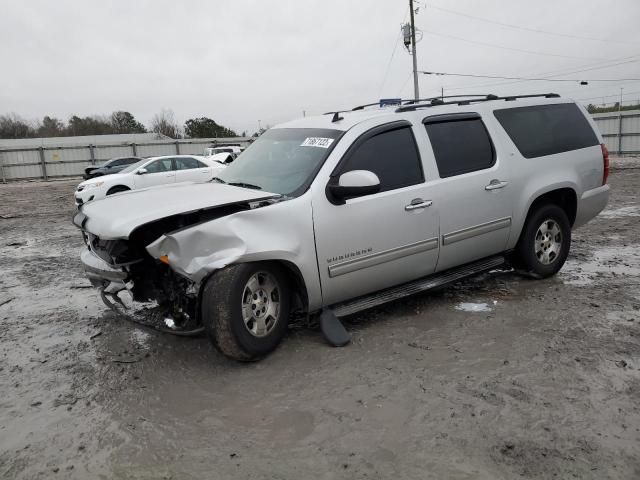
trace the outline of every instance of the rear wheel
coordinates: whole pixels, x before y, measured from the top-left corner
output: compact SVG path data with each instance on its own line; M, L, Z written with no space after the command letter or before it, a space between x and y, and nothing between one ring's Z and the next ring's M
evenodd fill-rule
M282 340L286 332L290 311L290 289L287 275L278 265L269 263L247 263L228 267L214 274L207 282L202 293L202 320L208 335L217 347L225 356L241 361L251 361L259 359L274 350Z
M556 274L562 267L569 253L571 241L571 227L565 211L557 205L549 204L539 207L529 215L522 234L515 251L516 266L521 268L528 274L536 278L545 278Z
M125 191L129 191L130 189L129 187L123 186L119 185L121 186L116 186L112 187L107 191L106 195L110 195L123 192Z

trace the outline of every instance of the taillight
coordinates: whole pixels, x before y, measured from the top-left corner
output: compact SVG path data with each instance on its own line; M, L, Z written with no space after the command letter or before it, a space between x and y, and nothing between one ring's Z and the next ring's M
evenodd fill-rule
M607 148L605 144L601 144L602 153L603 159L603 180L602 184L604 185L607 184L609 174L610 164L609 157L609 153Z

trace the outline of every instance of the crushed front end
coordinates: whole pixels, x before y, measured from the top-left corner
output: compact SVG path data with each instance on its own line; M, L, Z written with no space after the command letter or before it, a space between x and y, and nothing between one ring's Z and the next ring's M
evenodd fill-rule
M164 331L183 335L198 334L203 330L197 314L198 288L193 282L176 274L169 266L147 255L130 244L130 240L102 240L86 232L82 232L87 246L81 252L80 257L86 274L93 286L99 289L104 303L118 314L136 322Z

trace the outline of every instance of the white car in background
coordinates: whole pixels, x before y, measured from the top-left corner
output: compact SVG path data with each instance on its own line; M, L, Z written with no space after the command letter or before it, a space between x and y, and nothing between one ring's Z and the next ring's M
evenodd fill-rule
M222 164L226 165L233 162L237 158L237 154L226 152L222 152L224 153L219 153L208 156L205 157L211 161L215 161Z
M206 157L222 153L231 153L237 155L241 154L244 148L237 145L227 145L225 146L220 146L214 147L214 146L206 148L204 154Z
M224 159L209 158L192 155L174 155L169 156L152 157L136 163L115 174L107 175L85 181L79 184L75 192L75 202L79 206L91 201L100 199L109 195L137 189L183 182L203 183L209 181L225 168Z

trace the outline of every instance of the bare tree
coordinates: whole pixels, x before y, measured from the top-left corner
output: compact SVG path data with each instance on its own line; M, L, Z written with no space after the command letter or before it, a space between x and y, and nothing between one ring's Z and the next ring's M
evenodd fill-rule
M151 121L151 131L157 133L176 139L181 137L180 129L175 119L173 111L169 109L162 109L160 113L154 115Z
M35 127L21 117L14 113L4 115L0 115L0 138L11 138L15 139L20 138L25 138L36 137Z

